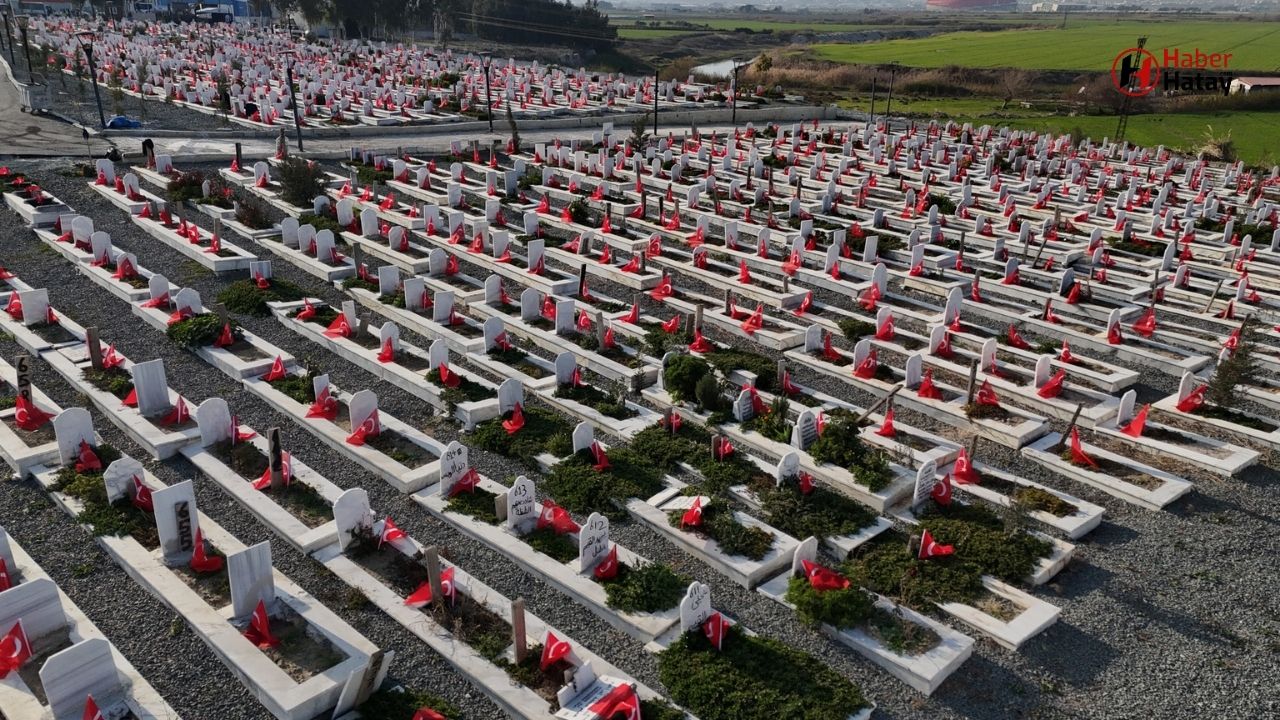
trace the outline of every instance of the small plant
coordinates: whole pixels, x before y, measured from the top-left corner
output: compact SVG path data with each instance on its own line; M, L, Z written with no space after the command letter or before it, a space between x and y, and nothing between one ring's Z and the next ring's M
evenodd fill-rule
M194 201L203 196L203 184L205 180L204 174L199 171L191 171L181 173L171 179L166 187L169 200L174 203L180 203L186 201Z
M711 374L711 366L704 360L693 355L683 354L671 358L668 362L663 374L664 386L674 399L681 401L696 399L696 388L699 381L703 377Z
M194 349L211 345L216 341L221 334L224 323L217 315L205 313L168 326L166 333L168 337L180 346L189 349ZM233 337L239 339L241 334L235 321L230 319L225 322L231 326Z
M296 206L307 208L311 207L315 197L324 194L326 181L324 172L319 166L301 158L291 157L281 162L277 170L282 190L280 195L284 201Z
M1261 368L1253 352L1260 338L1257 321L1250 315L1243 320L1240 329L1238 341L1234 350L1224 359L1219 362L1209 383L1206 395L1211 404L1224 408L1228 408L1239 405L1241 399L1237 390L1242 385L1255 385L1259 383L1258 377Z
M248 228L256 230L269 229L273 224L268 214L264 203L255 198L244 198L237 206L235 215L236 221Z
M797 614L803 622L810 625L829 624L839 629L854 628L864 623L871 615L874 607L871 597L862 589L852 585L848 588L817 591L806 578L792 577L789 582L786 598L787 602L795 606Z
M272 279L268 288L259 288L255 280L239 280L230 284L220 292L217 298L231 312L248 314L257 317L265 317L271 314L267 303L279 301L298 301L306 296L305 290L295 285L281 279Z
M665 565L652 563L636 568L621 564L614 579L604 582L608 607L624 612L660 612L677 606L689 584L689 579L677 574Z

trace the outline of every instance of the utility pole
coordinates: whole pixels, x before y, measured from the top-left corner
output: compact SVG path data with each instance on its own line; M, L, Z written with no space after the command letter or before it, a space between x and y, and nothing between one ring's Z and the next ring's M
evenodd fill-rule
M1129 93L1124 93L1114 141L1118 143L1123 141L1124 134L1127 130L1130 108L1133 96ZM1126 89L1132 91L1135 80L1136 73L1131 73L1128 78ZM1137 47L1140 50L1144 49L1147 37L1143 36L1138 38Z

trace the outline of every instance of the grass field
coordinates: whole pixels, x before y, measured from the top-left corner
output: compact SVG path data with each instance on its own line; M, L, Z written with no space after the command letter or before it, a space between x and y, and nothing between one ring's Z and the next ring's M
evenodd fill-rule
M657 18L646 22L680 22L700 26L695 28L678 26L645 27L639 28L634 26L637 17L613 17L613 24L618 27L619 37L626 39L651 39L667 37L675 34L746 29L756 32L771 31L779 33L808 31L829 33L842 32L853 32L882 29L904 29L912 26L886 24L882 20L868 23L846 22L834 22L820 18L808 19L759 19L689 16L681 15L676 18ZM1027 16L1009 18L1005 20L983 16L980 22L993 25L1016 24L1029 24Z
M1151 20L1147 21L1088 19L1070 20L1066 29L1014 29L991 32L965 32L947 33L925 38L861 44L816 44L813 50L823 59L848 63L887 63L896 61L910 67L939 67L949 65L983 68L1004 67L1051 70L1109 70L1116 53L1135 44L1137 36L1148 35L1147 46L1161 56L1160 49L1176 47L1189 51L1197 47L1203 52L1231 52L1230 70L1280 71L1280 22Z
M1131 116L1126 138L1139 144L1152 146L1161 145L1193 152L1204 140L1206 130L1212 126L1214 136L1230 132L1240 158L1248 163L1269 165L1280 162L1280 112L1234 110L1209 113L1145 114ZM1082 133L1097 140L1115 135L1117 118L1113 116L1063 116L1021 108L1016 102L1002 112L1002 102L995 99L973 98L946 99L924 98L906 99L895 97L891 109L894 116L903 114L933 116L962 123L1000 125L1056 133ZM840 107L869 111L869 100L865 98L841 102ZM884 96L877 98L876 111L881 115L885 110Z

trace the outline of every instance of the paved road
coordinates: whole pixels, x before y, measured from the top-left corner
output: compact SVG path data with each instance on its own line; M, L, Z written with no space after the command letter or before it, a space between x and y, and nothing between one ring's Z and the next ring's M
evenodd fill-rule
M84 157L89 153L80 128L51 116L27 113L20 110L22 96L11 80L11 70L6 60L0 62L0 157L42 157L59 156ZM93 137L90 142L94 156L100 156L112 146L106 139Z

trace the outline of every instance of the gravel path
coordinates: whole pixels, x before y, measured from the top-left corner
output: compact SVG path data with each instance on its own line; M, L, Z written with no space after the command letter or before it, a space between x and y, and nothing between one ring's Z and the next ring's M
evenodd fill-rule
M1064 608L1059 622L1015 654L979 639L973 658L928 700L850 651L801 625L791 612L758 594L741 589L645 527L626 520L613 525L615 539L643 556L669 563L678 571L712 585L715 604L753 629L813 653L864 689L884 718L1071 718L1280 717L1273 676L1280 656L1280 622L1276 616L1278 481L1274 467L1258 467L1233 480L1198 477L1196 491L1164 512L1139 510L1026 462L1013 451L983 442L978 459L1105 506L1108 520L1077 546L1076 558L1053 582L1033 594ZM38 242L13 213L0 213L0 237L6 238L3 263L30 284L49 287L53 305L83 325L98 325L104 338L135 359L164 358L170 381L192 400L223 396L242 420L261 431L275 424L284 428L286 448L341 487L364 487L374 506L423 543L436 543L461 567L509 597L525 597L532 611L647 685L657 688L656 661L642 647L493 551L442 524L383 482L323 445L224 376L127 313L123 303L78 275ZM188 717L259 718L267 715L187 628L171 635L173 616L125 576L30 483L16 483L0 499L0 520L178 710ZM437 693L460 705L468 718L498 718L498 710L449 668L446 662L377 610L350 601L345 589L314 562L274 540L276 566L381 647L396 650L392 678ZM66 163L16 166L39 171L43 185L111 234L116 245L138 253L143 265L200 291L207 304L226 283L154 241L85 185L85 180L55 174ZM247 328L325 371L343 388L372 387L389 413L420 426L430 423L424 403L321 350L271 319L238 318ZM212 484L196 479L200 508L247 544L270 538L269 531ZM872 399L831 378L795 369L798 381L861 404ZM472 451L478 470L502 482L528 470L490 453ZM37 364L35 382L64 407L82 404L48 368ZM279 261L276 276L311 289L331 302L341 295ZM181 459L147 465L167 483L193 476L193 469ZM1148 371L1144 393L1168 393L1177 380ZM106 440L141 457L105 418L95 419ZM899 407L899 421L938 431L938 424ZM456 432L433 422L429 431L444 440ZM597 294L615 290L592 279ZM11 358L15 343L2 342L0 348ZM716 341L739 345L741 341L711 334Z

